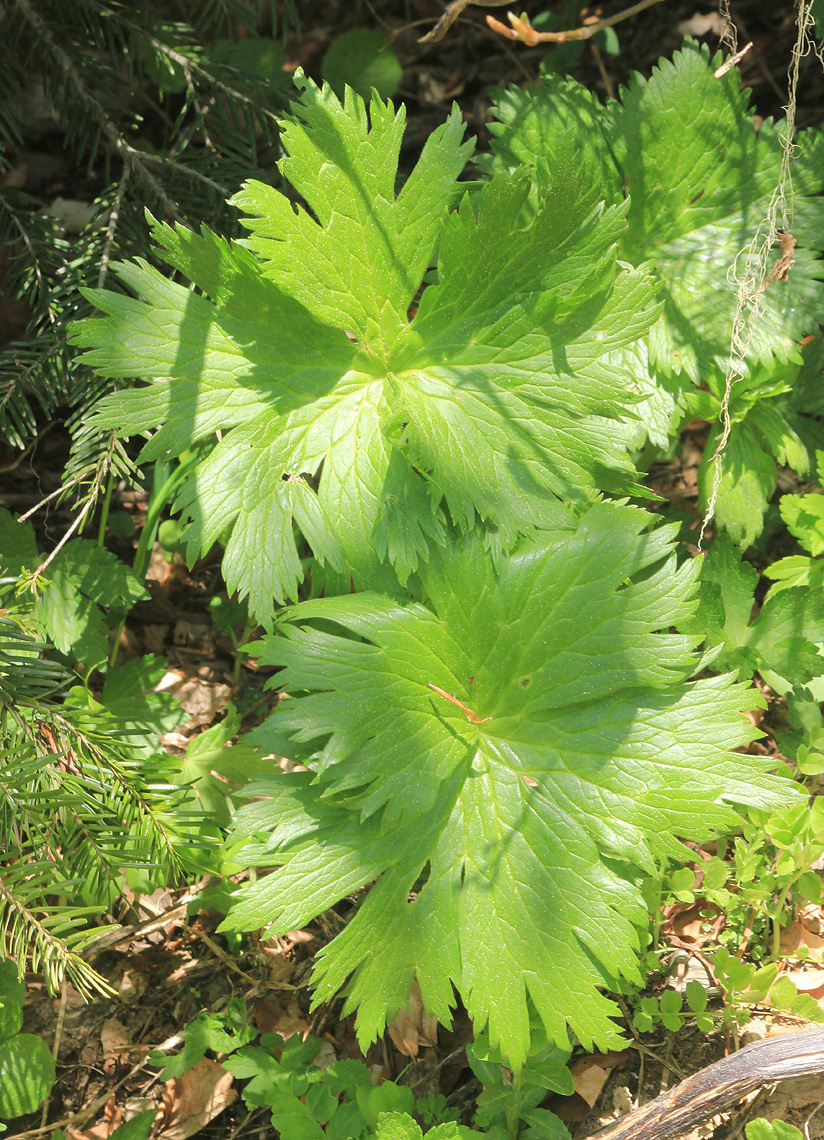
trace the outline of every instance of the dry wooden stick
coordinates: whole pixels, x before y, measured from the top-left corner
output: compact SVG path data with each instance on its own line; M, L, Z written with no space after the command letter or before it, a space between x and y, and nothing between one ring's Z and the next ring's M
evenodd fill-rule
M419 43L434 43L440 41L461 13L471 4L488 7L503 7L511 0L452 0L431 31L419 39Z
M692 1075L654 1100L629 1113L616 1122L591 1135L590 1140L668 1140L689 1131L697 1124L732 1106L749 1093L775 1082L824 1072L824 1029L819 1028L758 1041Z

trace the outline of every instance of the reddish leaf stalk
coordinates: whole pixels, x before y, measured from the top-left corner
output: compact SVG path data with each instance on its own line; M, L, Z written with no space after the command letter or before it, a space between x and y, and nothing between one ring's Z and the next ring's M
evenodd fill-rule
M483 718L462 703L456 698L434 684L429 683L429 687L440 696L449 701L463 712L469 721L476 724L480 724L492 719L491 716Z

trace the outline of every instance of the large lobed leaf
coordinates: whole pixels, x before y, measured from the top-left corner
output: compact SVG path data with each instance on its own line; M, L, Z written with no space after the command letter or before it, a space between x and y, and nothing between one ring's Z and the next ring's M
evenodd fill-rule
M141 377L149 384L104 399L96 420L125 434L150 433L143 461L178 455L195 441L215 441L178 500L191 518L189 554L226 542L224 572L229 588L249 597L252 615L268 624L275 601L294 596L303 574L299 533L345 589L352 571L359 586L391 588L381 561L388 557L403 582L443 539L449 520L466 531L482 520L505 549L522 533L557 524L561 500L591 500L600 490L637 490L622 434L613 429L634 401L619 351L645 334L656 315L649 273L617 264L616 251L626 232L625 203L603 210L589 186L541 171L530 226L522 224L531 177L501 177L450 213L469 152L458 110L432 134L404 188L394 193L404 114L374 98L369 110L350 92L343 107L329 90L308 85L284 131L283 172L308 205L306 210L272 187L250 182L233 202L248 213L251 237L241 244L156 224L153 232L166 260L196 287L172 283L147 264L123 264L118 274L137 298L103 290L89 295L105 316L78 323L75 334L89 363L108 377ZM437 259L437 283L424 290L417 315L409 316L428 269Z
M610 1048L619 1039L609 1019L616 1009L598 990L619 975L637 979L637 929L648 921L636 877L653 870L656 856L684 854L676 835L700 839L736 824L735 802L775 808L795 796L786 783L768 775L768 759L731 752L755 735L741 714L754 695L728 676L688 681L698 662L691 649L698 639L671 631L694 612L698 561L676 565L672 527L649 532L650 515L634 508L598 503L575 530L525 540L497 569L476 533L438 552L420 572L428 606L365 594L306 602L288 612L282 634L262 642L261 662L282 668L276 682L292 695L255 735L263 749L300 760L310 771L261 779L248 790L261 799L240 810L238 822L241 864L279 867L244 890L225 924L228 929L294 928L375 880L348 928L321 952L316 1000L328 998L349 979L348 1009L357 1007L362 1039L375 1036L406 1000L416 972L426 1007L447 1021L455 985L479 1031L484 1026L515 1065L527 1055L530 999L551 1035L564 1044L567 1024L583 1042Z
M648 80L635 74L619 99L604 107L576 81L548 76L539 86L502 91L493 110L499 122L491 124L493 156L485 165L490 174L550 164L564 167L568 179L590 185L593 194L611 204L629 197L628 227L620 250L632 265L651 260L662 288L664 312L648 336L650 364L663 375L681 374L700 382L709 368L727 360L738 289L727 273L763 221L778 181L785 126L767 121L757 126L734 70L720 79L714 76L708 50L689 40L671 61L662 59ZM759 298L759 313L747 351L748 363L793 359L802 336L817 329L824 303L821 266L816 257L824 245L824 205L819 195L824 187L824 138L820 131L801 131L792 164L792 231L798 242L788 280L771 280ZM779 255L777 246L768 268Z

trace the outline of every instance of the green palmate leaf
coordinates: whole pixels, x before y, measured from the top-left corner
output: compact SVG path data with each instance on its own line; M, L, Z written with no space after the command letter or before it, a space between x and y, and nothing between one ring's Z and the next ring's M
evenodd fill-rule
M100 607L123 611L149 596L147 591L137 580L131 570L113 554L89 540L75 539L66 546L48 567L46 573L47 583L38 598L34 611L35 618L40 621L46 634L60 651L71 655L88 666L105 662L108 652L108 626Z
M806 685L813 679L824 674L824 659L819 652L824 639L824 594L803 586L780 592L766 600L757 619L752 625L749 640L758 660L758 671L777 692L784 693L794 685Z
M808 587L818 591L824 584L824 560L802 555L796 555L780 559L764 569L765 576L773 581L766 598L786 589L796 587Z
M180 783L190 786L192 796L209 815L221 826L227 826L231 817L232 794L250 779L260 769L260 755L249 743L239 743L232 747L227 747L240 730L241 717L232 703L228 701L225 719L189 740L185 754L176 769L176 777Z
M125 609L149 595L130 569L113 554L89 540L74 539L63 548L45 570L33 611L33 618L58 650L89 666L106 661L108 627L100 607ZM17 576L35 571L43 560L37 550L33 527L29 522L19 523L6 509L0 509L0 576L7 574Z
M314 1118L310 1110L301 1100L293 1096L277 1096L272 1099L272 1122L282 1140L325 1140L325 1130Z
M718 525L724 528L731 538L745 548L756 539L763 529L765 512L777 484L776 462L791 467L804 476L809 470L808 451L798 434L796 419L790 409L779 400L761 400L752 407L742 421L733 424L729 438L720 458L721 473L714 516ZM713 484L714 470L713 458L722 428L716 424L711 432L698 470L698 481L703 503L709 503Z
M202 1012L186 1028L184 1047L178 1055L168 1058L158 1052L149 1055L152 1063L164 1065L159 1075L161 1080L168 1080L180 1076L196 1065L209 1049L219 1053L229 1053L245 1045L257 1036L257 1030L244 1024L233 1026L227 1023L227 1017L216 1014L212 1015Z
M303 571L300 531L317 561L341 576L338 584L398 588L379 561L388 557L403 582L443 539L449 520L465 531L483 520L499 548L511 546L518 534L560 523L560 500L590 500L598 490L638 490L616 421L645 393L631 391L630 368L617 354L644 334L655 317L649 274L617 264L616 248L626 230L624 203L602 211L590 186L543 170L534 193L532 225L522 223L531 178L503 176L450 213L461 186L456 181L470 152L457 111L431 136L405 186L394 193L404 114L375 99L368 110L350 91L343 107L329 90L308 85L285 128L282 171L312 210L294 209L292 199L261 183L249 183L233 202L252 216L244 246L155 224L154 233L167 261L193 282L197 291L169 282L147 265L123 265L120 278L140 299L102 291L91 296L106 316L78 324L75 338L90 349L85 359L108 377L144 377L151 386L110 395L101 406L97 421L127 433L154 432L141 455L147 460L176 455L197 440L220 439L186 484L177 503L190 515L189 556L226 540L224 572L229 588L247 596L254 618L270 623L274 601L294 596ZM437 284L426 288L411 322L410 309L437 254Z
M765 576L774 581L768 593L768 598L781 591L796 586L808 586L814 591L819 591L824 581L824 561L819 556L824 553L824 498L818 494L803 495L783 495L779 504L780 513L790 532L804 548L812 552L812 556L802 555L792 555L779 560L764 569ZM824 452L816 449L816 459L819 485L824 484Z
M728 752L753 737L739 711L755 698L728 676L687 682L698 661L691 650L698 638L667 632L693 612L699 563L674 564L672 527L645 534L650 515L636 509L603 504L590 508L574 535L561 531L523 543L497 569L476 533L434 555L420 573L430 608L369 594L307 602L291 610L282 634L262 642L261 661L283 668L277 680L292 695L253 737L267 751L300 755L311 771L258 780L248 791L262 799L240 810L237 823L242 863L281 867L241 893L226 927L292 929L371 881L378 880L345 931L322 952L316 999L329 997L350 978L348 1008L358 1007L361 1038L372 1038L405 1002L415 972L428 1010L447 1020L455 984L477 1026L517 1065L527 1055L530 998L550 1035L565 1045L568 1024L581 1040L606 1046L619 1039L609 1019L615 1008L597 989L619 975L636 978L636 927L647 922L636 869L653 871L656 855L684 855L675 835L701 836L735 824L734 802L775 806L794 799L787 784L765 774L769 760Z
M740 668L749 677L757 666L748 646L755 591L759 576L754 566L742 559L740 553L726 536L720 536L704 557L700 594L700 605L695 615L681 626L686 630L693 630L705 635L707 648L720 651L714 663L723 669Z
M739 252L750 242L778 181L784 125L766 121L757 130L734 72L716 80L707 50L689 40L671 62L663 59L648 80L635 75L619 100L603 108L574 81L549 77L540 86L504 92L493 110L500 121L490 127L495 136L490 171L513 170L522 164L538 167L545 161L565 163L566 178L587 180L595 194L611 203L629 195L628 228L621 251L633 265L651 259L661 283L665 312L648 337L651 365L666 374L684 373L692 380L702 379L709 366L727 357L737 291L726 275ZM820 193L824 182L821 132L802 132L793 165L793 234L798 240L796 261L786 281L772 280L759 299L761 307L747 351L748 363L797 358L797 342L816 328L824 299L816 258L824 231Z
M769 1121L763 1118L759 1118L746 1124L745 1133L747 1140L802 1140L803 1134L799 1129L781 1120L775 1120Z
M813 454L820 441L821 428L810 416L815 410L815 401L809 399L809 373L821 377L820 338L811 339L801 348L800 360L767 366L759 364L734 384L729 395L730 436L721 459L721 477L717 490L715 519L737 543L747 546L756 538L763 528L763 515L776 486L775 462L790 467L805 477L813 466ZM714 455L719 439L726 382L719 371L711 371L706 375L707 387L700 389L692 388L681 394L680 405L685 419L696 417L715 423L703 455L698 475L703 504L709 503L714 478Z
M307 1083L305 1079L296 1089L291 1087L298 1079L295 1074L284 1069L270 1051L256 1046L248 1046L225 1061L222 1066L235 1077L249 1080L243 1090L243 1100L249 1108L271 1105L274 1098L289 1094L299 1096L306 1092Z
M159 752L158 737L176 727L184 717L179 701L171 693L155 691L165 677L167 665L166 659L147 654L140 658L133 658L112 671L105 684L99 700L95 699L87 688L76 685L71 691L70 706L77 726L84 729L114 731L128 741L129 750L146 758Z
M803 496L791 495L783 495L780 502L781 516L790 531L813 556L818 556L824 553L824 496L813 494Z
M113 1140L148 1140L153 1128L156 1112L153 1108L138 1114L117 1127L110 1135ZM56 1131L53 1135L56 1140L60 1140Z
M503 1068L507 1059L498 1050L490 1048L486 1034L480 1032L467 1050L467 1062L484 1087L478 1098L474 1123L489 1130L488 1135L504 1135L508 1132L507 1121L516 1118L532 1125L536 1139L545 1137L549 1140L569 1140L569 1133L556 1115L538 1108L550 1091L570 1096L574 1091L573 1079L568 1066L569 1051L560 1049L553 1043L546 1045L542 1027L531 1024L532 1038L529 1055L515 1082Z
M755 619L751 621L758 575L753 566L743 560L731 541L723 537L716 541L704 560L698 612L681 624L682 628L705 636L707 648L714 651L714 663L721 668L738 670L741 676L749 678L757 670L782 694L794 685L805 685L813 678L824 674L824 659L818 651L824 639L824 593L806 587L788 588L768 596Z
M344 95L347 84L367 100L373 87L382 98L389 98L396 94L400 85L403 69L388 39L378 29L356 28L335 37L325 55L321 67L323 77L340 97Z
M377 1123L377 1131L371 1134L374 1140L424 1140L424 1135L427 1140L471 1140L484 1134L452 1122L442 1123L424 1133L415 1120L406 1113L384 1112L379 1115Z

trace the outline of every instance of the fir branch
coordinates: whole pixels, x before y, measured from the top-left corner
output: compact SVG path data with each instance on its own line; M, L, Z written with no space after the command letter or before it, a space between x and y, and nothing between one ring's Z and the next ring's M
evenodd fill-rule
M137 151L131 147L113 122L103 106L82 81L69 55L57 42L51 30L32 6L29 0L12 0L48 49L75 95L92 114L98 126L114 149L127 162L131 162L134 169L150 187L172 217L181 220L176 204L169 198L161 184L148 169Z
M97 287L102 288L105 282L108 271L109 263L114 243L117 226L120 218L121 209L131 173L129 165L124 163L121 177L110 213L106 229L106 236L100 264Z
M42 968L48 988L53 992L57 990L64 975L68 977L77 990L89 1001L96 993L107 998L115 993L109 983L69 945L70 928L78 921L88 918L88 908L62 908L62 912L53 910L46 919L39 918L30 900L37 897L41 885L31 876L11 878L8 866L0 883L0 938L4 939L9 951L20 967L27 961L31 962L32 970ZM96 928L84 934L81 945L106 931ZM25 894L14 889L22 885L25 889ZM57 933L48 927L57 925ZM76 937L71 941L76 945L78 941Z

